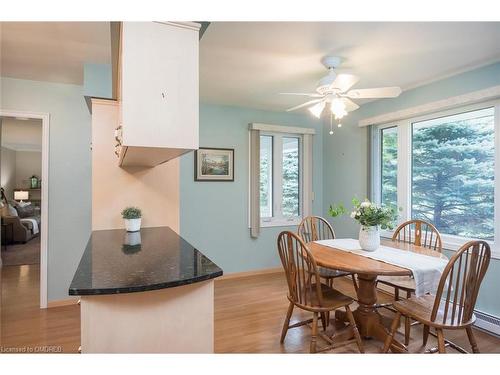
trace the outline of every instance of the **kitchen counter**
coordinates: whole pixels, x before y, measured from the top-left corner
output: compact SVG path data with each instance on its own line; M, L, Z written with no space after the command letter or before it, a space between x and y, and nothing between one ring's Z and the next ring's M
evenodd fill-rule
M222 275L223 271L215 264L171 229L167 227L158 227L154 228L144 228L139 232L127 233L124 229L93 231L69 289L69 295L98 295L139 292L180 286L208 280Z
M69 289L69 295L81 295L81 353L212 353L214 342L214 279L224 272L208 258L168 227L142 228L140 232L128 233L123 229L93 231Z

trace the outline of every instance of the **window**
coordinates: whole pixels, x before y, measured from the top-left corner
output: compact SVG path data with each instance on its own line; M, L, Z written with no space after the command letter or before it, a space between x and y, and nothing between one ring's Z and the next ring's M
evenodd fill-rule
M381 201L383 205L397 207L397 127L390 127L388 128L381 129L381 155L382 160L381 165Z
M440 232L461 237L494 240L494 107L412 123L412 140L411 217L432 222Z
M461 108L418 118L407 119L394 124L377 126L374 134L374 164L376 168L374 183L374 199L384 205L396 205L402 208L401 221L412 219L420 219L433 223L441 233L446 247L452 249L457 248L469 239L481 239L489 241L495 251L495 212L500 212L500 199L494 199L498 192L500 175L496 175L497 166L495 141L500 136L498 122L495 113L500 113L500 103L493 102Z
M273 180L272 182L273 175L272 171L273 149L273 136L260 136L260 216L263 218L268 218L273 216Z
M300 187L301 171L301 136L297 135L274 133L262 133L260 136L260 206L261 226L280 225L297 225L301 218L301 191Z

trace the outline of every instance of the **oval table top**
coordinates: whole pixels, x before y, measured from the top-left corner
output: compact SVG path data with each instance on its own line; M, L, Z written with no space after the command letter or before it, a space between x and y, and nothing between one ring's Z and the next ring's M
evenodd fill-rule
M313 242L309 242L307 245L317 264L323 267L341 270L351 273L373 275L398 276L411 276L411 270L373 259L342 250L338 250L334 248ZM435 257L446 258L444 254L430 249L402 242L394 242L388 239L382 239L381 244L385 246L396 248L402 251L410 251Z

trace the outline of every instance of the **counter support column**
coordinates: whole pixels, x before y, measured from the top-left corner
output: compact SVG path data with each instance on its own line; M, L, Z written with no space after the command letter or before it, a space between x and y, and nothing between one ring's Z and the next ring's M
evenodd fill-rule
M81 339L82 353L214 353L214 280L207 281L170 288L150 291L120 294L98 295L81 296Z

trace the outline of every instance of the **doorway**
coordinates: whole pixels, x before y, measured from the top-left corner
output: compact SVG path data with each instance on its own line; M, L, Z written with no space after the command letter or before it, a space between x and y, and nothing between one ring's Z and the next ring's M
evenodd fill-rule
M48 237L48 150L49 116L45 114L38 114L15 111L0 110L1 176L1 202L0 206L2 216L1 249L2 284L3 289L23 282L28 277L32 286L29 298L34 299L33 303L38 304L36 294L32 291L39 288L39 308L47 308L47 259ZM9 296L16 291L2 290L2 296Z

